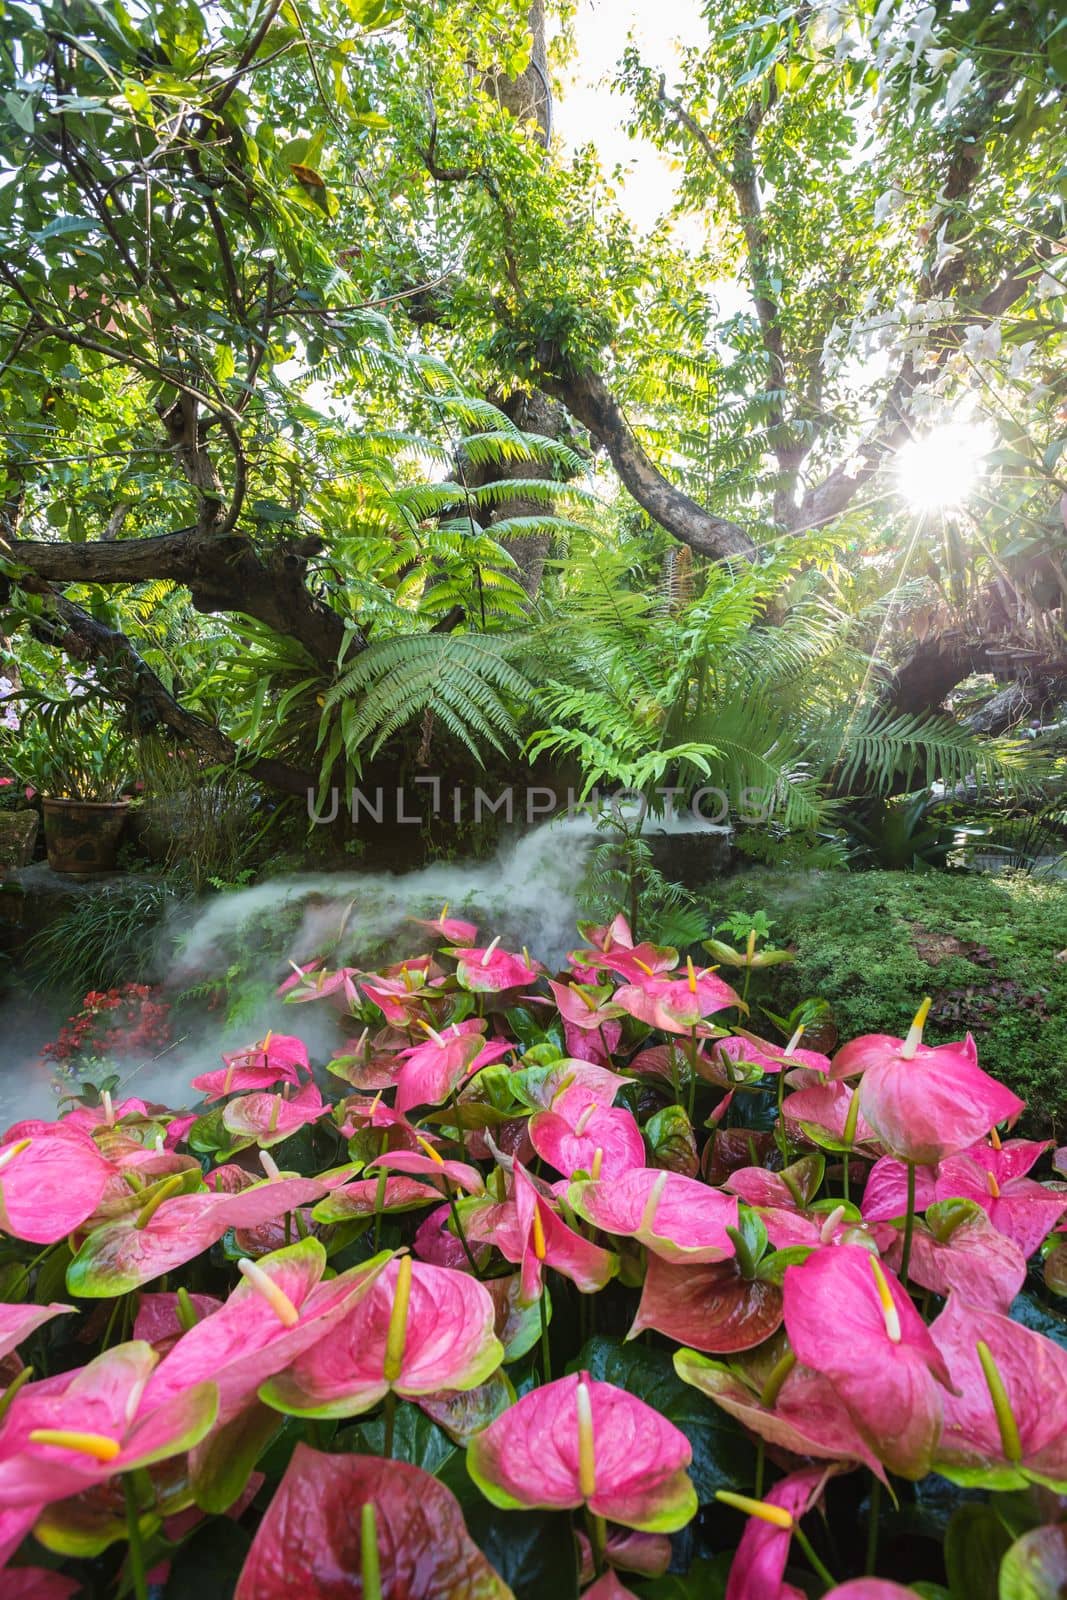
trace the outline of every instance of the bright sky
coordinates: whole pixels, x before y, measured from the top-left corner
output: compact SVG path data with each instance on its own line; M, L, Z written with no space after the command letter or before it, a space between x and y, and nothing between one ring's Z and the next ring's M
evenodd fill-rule
M675 78L679 44L697 44L707 39L707 24L701 17L701 0L581 0L576 19L577 57L566 78L563 96L555 108L555 129L565 149L569 151L593 141L609 174L619 162L628 168L622 201L636 224L644 230L652 226L669 204L677 181L667 161L647 141L630 139L622 127L627 101L610 90L610 79L632 33L646 64L667 74L669 86Z

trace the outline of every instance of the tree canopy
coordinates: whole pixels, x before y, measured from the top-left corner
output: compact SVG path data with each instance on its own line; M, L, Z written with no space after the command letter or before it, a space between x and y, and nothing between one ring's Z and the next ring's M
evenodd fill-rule
M1 504L9 634L21 626L41 649L100 666L138 733L160 725L185 746L291 793L369 760L410 727L424 761L434 738L477 754L529 740L616 782L757 772L788 789L787 818L810 820L828 789L977 770L973 738L937 715L947 693L973 671L1027 684L1026 706L1067 675L1063 645L1067 248L1062 130L1067 77L1067 27L1054 0L759 4L737 0L703 6L708 36L665 78L630 45L616 69L617 115L678 165L681 181L658 226L639 229L592 145L568 155L553 127L561 67L574 47L569 0L394 0L138 5L5 2L0 18L8 87L0 105L0 387L4 412ZM921 514L902 492L902 447L948 428L987 429L983 473L960 508ZM718 311L725 283L740 286L741 310Z

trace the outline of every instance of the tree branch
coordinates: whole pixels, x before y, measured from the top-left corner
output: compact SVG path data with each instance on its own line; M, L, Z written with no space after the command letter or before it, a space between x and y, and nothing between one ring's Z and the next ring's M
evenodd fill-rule
M111 670L110 682L121 699L130 707L139 732L146 732L153 725L163 725L214 764L237 768L271 787L288 794L304 796L315 789L316 777L273 758L247 758L222 730L182 706L149 667L126 635L105 625L41 579L31 577L22 581L27 591L45 599L45 613L32 624L32 629L44 642L63 649L74 661L104 661Z

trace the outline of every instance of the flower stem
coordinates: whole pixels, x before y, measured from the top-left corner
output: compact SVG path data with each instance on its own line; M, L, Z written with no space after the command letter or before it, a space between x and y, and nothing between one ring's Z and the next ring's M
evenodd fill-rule
M901 1281L906 1287L908 1278L915 1214L916 1184L916 1168L914 1162L908 1161L907 1166L907 1203L900 1274Z
M122 1476L126 1513L127 1534L129 1550L128 1559L131 1583L136 1600L147 1600L148 1592L143 1548L139 1518L139 1511L132 1474L127 1473Z
M808 1537L798 1522L794 1525L793 1533L800 1547L813 1569L823 1582L831 1588L835 1587L835 1580L816 1553Z
M757 1445L754 1480L754 1499L763 1499L763 1491L765 1464L765 1442L761 1437Z
M450 1184L445 1180L447 1197L452 1219L456 1232L475 1278L480 1281L481 1273L466 1236L456 1203L455 1196Z
M595 1515L587 1509L586 1514L587 1526L590 1538L594 1571L594 1576L599 1576L605 1571L606 1563L605 1557L607 1538L606 1522L604 1517Z
M391 1386L385 1396L383 1413L384 1423L384 1433L383 1454L386 1459L392 1459L393 1455L396 1406L396 1393Z
M548 1319L544 1284L543 1283L539 1300L540 1316L542 1361L544 1382L549 1384L552 1380L551 1350L549 1340Z
M869 1576L874 1576L877 1559L881 1494L881 1481L872 1475L872 1484L869 1502L865 1574Z

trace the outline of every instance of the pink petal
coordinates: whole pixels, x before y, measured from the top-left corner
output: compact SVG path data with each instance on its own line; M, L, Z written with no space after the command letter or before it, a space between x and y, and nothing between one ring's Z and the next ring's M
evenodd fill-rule
M219 1422L228 1421L266 1380L297 1359L311 1344L340 1338L338 1325L372 1289L388 1258L384 1255L320 1283L326 1259L322 1244L310 1237L260 1260L256 1265L280 1288L300 1314L296 1325L286 1325L266 1298L249 1281L241 1281L221 1308L192 1327L164 1358L146 1387L144 1405L159 1405L186 1390L190 1385L211 1378L220 1390Z
M328 1113L331 1107L324 1103L318 1088L309 1082L288 1100L280 1094L251 1093L229 1101L223 1113L223 1125L230 1133L255 1140L263 1149L278 1143L300 1128Z
M580 1182L570 1185L567 1202L584 1219L605 1232L633 1237L667 1261L701 1263L719 1262L734 1254L734 1246L725 1230L738 1224L738 1200L699 1182L674 1173L643 1168L626 1172L611 1181Z
M651 1406L613 1385L585 1379L590 1399L595 1466L594 1491L587 1500L580 1483L577 1393L580 1375L576 1374L545 1385L527 1394L473 1440L468 1450L468 1471L494 1505L565 1509L587 1503L593 1513L634 1528L665 1533L684 1526L696 1511L696 1498L686 1473L692 1453L686 1437Z
M971 1307L955 1293L930 1328L932 1335L949 1366L956 1392L944 1397L944 1431L935 1462L940 1471L1005 1465L1000 1433L976 1348L979 1339L988 1346L1005 1386L1022 1444L1022 1463L1027 1472L1056 1483L1059 1493L1067 1492L1067 1349L997 1313Z
M52 1303L45 1305L21 1304L0 1304L0 1361L39 1327L58 1315L73 1313L77 1308L60 1303Z
M75 1230L95 1210L113 1171L90 1138L81 1138L75 1130L64 1131L47 1126L44 1131L34 1133L23 1148L12 1142L10 1132L0 1150L0 1229L20 1239L39 1244L53 1244Z
M577 1115L562 1115L558 1109L537 1113L530 1119L529 1133L534 1149L543 1160L567 1177L577 1170L591 1171L597 1150L601 1151L601 1173L606 1180L635 1168L644 1167L646 1160L645 1144L641 1131L631 1113L623 1108L602 1109L593 1102L586 1101ZM573 1105L572 1091L568 1091L568 1099Z
M789 1555L792 1538L791 1532L756 1517L750 1517L734 1557L726 1587L725 1600L778 1600ZM814 1505L822 1490L826 1475L825 1467L804 1468L780 1480L764 1497L767 1502L785 1509L798 1521Z
M399 1259L393 1257L358 1304L322 1339L261 1390L261 1398L277 1408L297 1415L352 1416L370 1409L391 1387L404 1396L430 1395L442 1390L471 1388L483 1382L499 1364L504 1351L495 1336L495 1306L485 1287L470 1276L421 1262L413 1262L409 1305L400 1375L390 1383L383 1375L387 1335L396 1292Z

